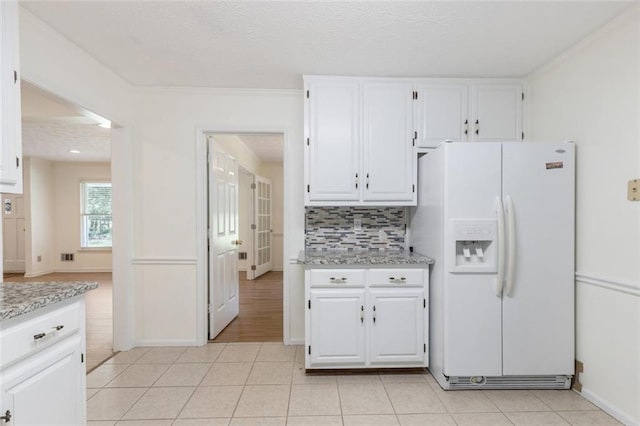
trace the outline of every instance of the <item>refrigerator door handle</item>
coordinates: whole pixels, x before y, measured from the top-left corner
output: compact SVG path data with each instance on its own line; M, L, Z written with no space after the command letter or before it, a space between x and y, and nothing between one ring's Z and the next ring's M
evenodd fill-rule
M515 261L516 263L515 254L515 216L513 204L511 197L506 196L507 208L508 246L508 266L506 282L506 295L510 297L513 291L515 282Z
M501 198L498 196L496 199L496 207L498 230L498 238L497 245L498 243L497 273L495 288L496 296L500 297L502 293L505 268L505 231L504 210Z

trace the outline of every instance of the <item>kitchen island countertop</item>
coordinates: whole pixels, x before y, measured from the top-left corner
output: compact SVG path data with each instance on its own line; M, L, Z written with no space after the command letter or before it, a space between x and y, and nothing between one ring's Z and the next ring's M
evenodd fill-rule
M0 283L0 321L16 317L64 300L80 295L88 291L98 287L98 283L94 281L72 281L70 282L6 282Z
M411 265L414 266L426 266L433 263L432 259L418 253L403 250L391 251L369 250L346 251L342 250L304 250L299 253L297 260L298 264L310 266L352 265L403 266Z

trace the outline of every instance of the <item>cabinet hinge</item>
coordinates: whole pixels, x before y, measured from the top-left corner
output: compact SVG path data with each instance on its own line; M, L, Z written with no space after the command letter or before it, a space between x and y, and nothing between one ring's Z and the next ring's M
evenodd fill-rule
M521 95L521 100L524 101L525 97L524 92L522 92Z
M426 308L426 298L424 298L423 301L423 308Z
M415 193L415 184L413 184L412 187L412 192Z
M84 363L84 353L81 353L81 363Z
M307 185L307 191L309 194L310 190L310 185Z
M424 343L423 348L424 353L426 353L426 343Z
M256 265L251 265L251 270L254 271L256 270Z
M310 91L308 90L307 89L306 94L307 99L311 98L310 97Z
M418 98L418 93L417 91L413 91L412 94L412 96L413 100L417 100Z
M524 132L522 132L521 135L522 140L524 140Z
M310 138L307 138L307 146L311 145L310 144Z
M312 301L308 300L308 309L311 309L311 302Z
M20 158L18 157L16 157L16 168L19 168L20 166Z
M17 70L14 70L14 84L17 83L18 77Z
M308 349L308 354L311 355L311 346L309 346Z

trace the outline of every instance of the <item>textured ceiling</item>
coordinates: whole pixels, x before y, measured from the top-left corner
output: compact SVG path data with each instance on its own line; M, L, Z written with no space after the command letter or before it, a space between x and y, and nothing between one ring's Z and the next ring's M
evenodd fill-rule
M283 162L283 134L237 134L236 137L252 151L253 151L260 160L266 162Z
M23 156L42 158L53 161L91 161L110 162L110 130L99 126L99 117L83 109L70 104L27 83L23 82L21 86L22 128ZM70 153L70 149L80 151L79 153Z
M265 88L301 88L303 74L402 76L442 76L517 77L526 75L562 52L608 21L634 2L602 1L470 1L348 1L23 1L22 6L50 25L133 85Z

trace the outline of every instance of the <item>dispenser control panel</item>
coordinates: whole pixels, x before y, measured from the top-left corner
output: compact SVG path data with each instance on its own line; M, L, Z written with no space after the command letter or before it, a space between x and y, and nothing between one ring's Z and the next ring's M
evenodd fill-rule
M454 273L495 273L497 270L497 220L483 219L474 220L468 219L456 219L451 221L448 245L449 249L455 251L455 255L451 257L452 263L449 270Z

